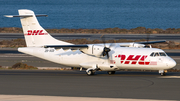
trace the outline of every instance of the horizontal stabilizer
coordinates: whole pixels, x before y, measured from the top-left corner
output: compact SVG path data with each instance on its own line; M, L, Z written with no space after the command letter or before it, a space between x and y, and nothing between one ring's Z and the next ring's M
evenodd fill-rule
M33 15L5 15L3 16L11 18L16 17L33 17ZM40 14L36 15L36 17L40 17L44 16L47 17L49 15L43 14Z

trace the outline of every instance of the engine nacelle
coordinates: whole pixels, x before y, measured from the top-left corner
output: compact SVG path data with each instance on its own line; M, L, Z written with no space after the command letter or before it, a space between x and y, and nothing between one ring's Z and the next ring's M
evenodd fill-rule
M104 46L102 45L88 45L88 48L79 49L86 54L97 56L101 56L103 52L104 48Z
M133 47L142 48L146 45L143 44L133 43L131 43L129 47Z

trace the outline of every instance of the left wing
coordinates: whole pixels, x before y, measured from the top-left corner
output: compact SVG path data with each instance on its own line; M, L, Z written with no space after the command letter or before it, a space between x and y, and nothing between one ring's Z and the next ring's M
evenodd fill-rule
M167 41L165 40L162 40L158 41L153 41L143 42L139 42L125 43L116 43L116 45L118 45L122 47L144 47L145 45L143 44L147 44L162 43ZM86 49L84 48L88 49L91 45L92 46L92 44L86 45L88 44L84 45L45 45L44 48L50 48L61 49L59 48L68 49L74 49L72 50L77 49ZM107 43L107 45L110 45L112 43ZM99 44L94 44L93 46L96 45L101 45Z
M134 43L144 44L148 44L161 43L166 42L166 40L161 40L157 41L152 41L140 42L136 42Z
M110 48L112 44L113 43L106 43L106 45L102 44L94 44L78 45L45 45L44 48L52 48L59 49L61 48L65 50L68 49L75 50L79 50L83 52L84 53L97 56L102 56L103 54L103 56L107 55L107 57L109 57L108 54L109 51L110 53L111 49L112 48ZM141 42L125 43L116 43L115 47L119 46L120 47L135 47L140 48L140 47L142 48L146 46L145 44L149 44L158 43L167 42L164 40L160 41L155 41Z

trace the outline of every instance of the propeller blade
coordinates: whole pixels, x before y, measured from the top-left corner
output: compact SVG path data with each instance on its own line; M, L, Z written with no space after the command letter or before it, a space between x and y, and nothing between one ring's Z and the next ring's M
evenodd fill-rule
M109 48L113 48L111 47L115 46L116 43L111 43L109 47Z
M149 41L150 33L147 33L147 44Z
M109 54L110 53L106 52L107 56L107 59L109 59Z
M105 39L104 33L101 37L100 37L104 45L104 47L106 47L105 42L106 44Z

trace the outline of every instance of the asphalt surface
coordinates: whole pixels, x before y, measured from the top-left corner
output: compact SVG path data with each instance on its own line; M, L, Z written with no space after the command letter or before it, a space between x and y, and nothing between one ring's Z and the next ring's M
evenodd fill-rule
M112 98L117 98L140 99L144 99L167 100L180 100L180 95L179 97L180 89L180 73L168 73L167 78L162 78L158 73L154 72L118 72L113 75L109 75L105 72L99 72L93 76L87 76L85 71L79 72L81 71L61 71L39 70L0 70L0 94L7 95L34 95L57 96L80 97L89 97Z
M103 34L66 34L60 33L62 34L54 33L50 33L54 38L64 40L76 39L80 39L84 38L90 40L98 39L101 40L101 37ZM114 40L123 39L132 40L147 39L147 34L104 34L104 36L105 36L105 40L112 40L116 39ZM172 40L176 41L180 41L180 35L176 34L150 34L149 39L150 40L165 40L169 41ZM14 34L6 33L0 33L0 40L7 40L20 38L24 38L23 34L21 33L12 33Z

